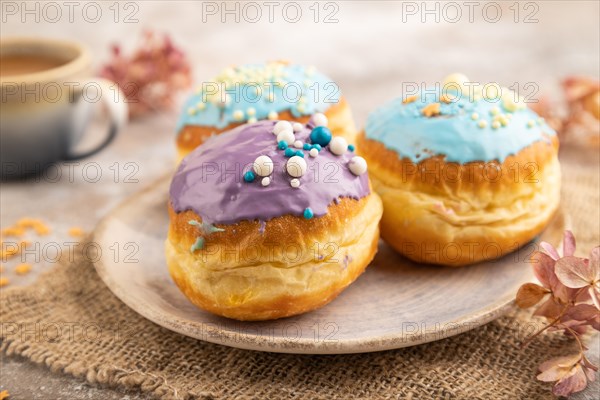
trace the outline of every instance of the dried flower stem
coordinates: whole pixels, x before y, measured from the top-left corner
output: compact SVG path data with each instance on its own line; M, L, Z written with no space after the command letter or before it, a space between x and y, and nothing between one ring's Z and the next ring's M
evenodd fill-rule
M528 338L521 344L521 348L525 348L526 347L537 337L545 331L551 327L556 325L561 319L569 309L569 304L566 304L562 311L561 312L558 317L557 317L550 323L535 333L533 334Z

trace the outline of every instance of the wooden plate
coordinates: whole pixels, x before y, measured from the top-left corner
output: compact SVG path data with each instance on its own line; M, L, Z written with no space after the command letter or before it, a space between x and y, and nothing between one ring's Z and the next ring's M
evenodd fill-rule
M410 346L441 339L478 327L498 317L508 310L520 285L534 278L526 260L536 244L532 243L524 248L497 261L456 269L414 264L396 254L381 241L377 257L362 276L336 299L323 308L300 316L266 322L241 322L215 316L197 308L185 298L170 278L163 252L168 225L167 198L169 179L164 178L119 206L98 225L94 239L102 248L104 255L95 265L99 275L114 294L127 305L146 318L168 329L202 340L239 348L274 352L320 354L371 352ZM560 241L565 223L564 213L559 212L541 238L555 244Z

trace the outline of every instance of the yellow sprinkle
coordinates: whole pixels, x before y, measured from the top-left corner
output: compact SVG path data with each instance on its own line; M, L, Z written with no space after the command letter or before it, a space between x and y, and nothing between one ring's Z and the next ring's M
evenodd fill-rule
M545 122L544 118L541 118L541 116L538 120L538 124L540 124L540 125L544 123Z
M9 236L20 237L24 235L26 230L22 227L18 226L11 226L13 227L4 228L1 232L3 236Z
M533 120L529 120L527 123L527 127L530 128L531 128L535 126L535 121Z
M506 126L507 125L509 121L506 117L505 115L500 115L498 119L498 121L502 126Z
M440 96L440 101L446 104L453 102L456 97L457 96L450 96L446 94L444 94Z
M500 128L501 125L499 121L493 121L491 126L493 129L497 129Z
M46 235L50 233L50 228L47 226L43 224L41 224L34 227L35 230L38 235L42 236Z
M403 104L408 104L413 102L417 100L418 98L418 96L416 95L411 95L413 96L408 96L404 101L403 99Z
M250 118L246 121L249 123L255 123L257 122L257 118L253 117Z
M192 107L189 107L188 110L188 114L190 115L194 115L196 113L196 109Z
M203 102L199 102L197 105L197 110L201 111L205 109L206 108L206 104Z
M479 114L475 112L471 114L471 119L474 120L478 120L479 118Z
M298 104L296 108L297 108L298 112L303 113L304 113L305 109L305 106L302 104Z
M485 120L480 120L478 123L478 127L483 129L487 127L487 121Z
M15 273L19 275L24 275L30 272L31 268L32 268L31 264L23 263L24 264L20 264L15 267Z
M269 120L276 120L278 117L278 113L274 111L270 111L272 112L269 112L268 117Z
M85 234L85 232L79 227L71 227L68 232L69 235L73 237L77 237L84 236Z
M0 277L0 287L2 287L6 286L10 283L8 278L4 277ZM3 392L0 392L0 396L1 396ZM4 398L6 398L5 396Z
M255 108L251 107L250 107L246 110L246 114L250 117L254 116L256 113L256 112Z
M41 220L33 218L22 218L17 221L16 226L18 226L24 228L33 228L38 225L42 224L43 226L43 222Z
M424 107L421 111L421 112L424 116L429 117L435 116L440 114L440 103L431 103Z
M233 118L237 121L241 121L244 117L244 112L240 110L235 110L233 113Z
M496 116L494 115L498 115L500 112L500 111L498 107L494 107L490 110L490 114Z

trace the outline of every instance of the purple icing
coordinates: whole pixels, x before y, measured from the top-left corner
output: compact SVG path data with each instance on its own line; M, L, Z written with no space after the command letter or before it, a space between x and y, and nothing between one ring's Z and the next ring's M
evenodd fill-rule
M290 187L291 177L285 171L286 158L283 150L278 149L276 137L272 132L276 121L265 120L252 124L243 125L226 133L211 138L186 157L180 165L171 183L170 192L171 203L176 212L192 210L202 217L203 222L212 223L232 224L244 220L266 220L285 215L302 216L305 209L310 206L316 217L325 215L330 204L340 197L359 199L370 194L367 173L355 177L348 169L348 162L354 155L351 151L341 156L334 155L325 147L316 158L310 157L308 151L303 151L308 167L306 172L300 179L300 188ZM254 160L261 155L267 155L273 160L274 168L269 186L262 186L260 177L249 183L243 180L243 173L252 168ZM296 139L309 144L310 127L306 126L302 131L295 133Z

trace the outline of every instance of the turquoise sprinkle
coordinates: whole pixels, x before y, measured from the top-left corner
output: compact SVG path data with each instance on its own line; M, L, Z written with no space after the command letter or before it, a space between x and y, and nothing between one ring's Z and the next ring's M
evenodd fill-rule
M314 214L311 208L306 208L304 211L303 215L305 219L309 219L313 218Z
M332 134L330 130L326 127L322 126L319 126L314 128L311 132L310 136L310 140L315 144L320 144L318 145L324 146L328 145L332 138Z
M225 230L221 228L215 227L215 226L211 224L203 223L203 227L202 229L205 233L209 234L217 232L224 232Z
M284 141L279 141L278 144L278 148L282 150L284 150L288 148L288 144Z
M309 150L313 147L310 144L306 143L303 144L303 149L308 151Z
M203 237L198 237L194 244L191 246L190 251L192 253L196 252L195 251L203 249L205 241Z
M255 175L253 171L247 171L244 175L243 177L245 181L249 183L249 182L253 182L255 178Z
M291 157L295 155L296 155L296 151L293 149L288 147L288 148L285 149L284 155L287 157Z
M211 224L203 222L201 224L199 221L193 220L189 220L188 223L190 225L199 227L200 230L205 234L211 234L217 232L223 232L224 230L225 229L218 228Z
M318 150L319 151L323 150L322 149L322 146L319 144L316 144L312 145L312 148L314 148Z
M304 158L304 154L301 150L297 150L295 154L296 155L301 157Z
M355 148L355 146L351 144L349 146L348 144L348 149L349 151L354 152Z

